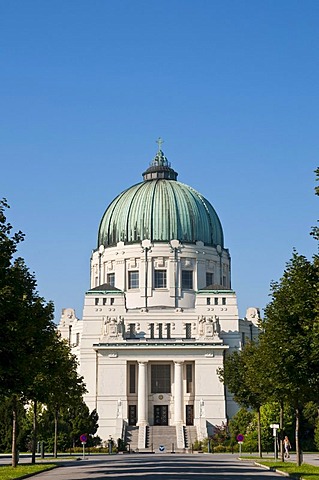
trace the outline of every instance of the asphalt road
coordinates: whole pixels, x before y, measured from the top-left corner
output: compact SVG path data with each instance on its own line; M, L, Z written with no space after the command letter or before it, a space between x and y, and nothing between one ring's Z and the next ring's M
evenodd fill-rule
M231 480L270 480L279 479L280 475L258 467L251 462L238 460L235 455L206 455L202 454L194 455L172 455L162 454L146 455L140 454L138 455L125 455L94 457L82 460L69 462L53 470L36 475L35 480L106 480L110 479L127 480Z

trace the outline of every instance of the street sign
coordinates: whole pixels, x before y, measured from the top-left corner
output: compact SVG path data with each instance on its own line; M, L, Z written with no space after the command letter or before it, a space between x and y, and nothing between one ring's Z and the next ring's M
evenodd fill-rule
M244 440L244 435L240 434L238 434L236 438L237 438L237 442L240 443L242 443Z
M80 437L80 441L83 443L86 443L87 441L87 435L86 434L82 434Z
M165 446L161 445L159 447L159 451L162 452L166 451L165 450Z
M278 424L270 424L270 428L274 429L273 430L273 436L276 437L277 435L277 431L280 427L280 425Z

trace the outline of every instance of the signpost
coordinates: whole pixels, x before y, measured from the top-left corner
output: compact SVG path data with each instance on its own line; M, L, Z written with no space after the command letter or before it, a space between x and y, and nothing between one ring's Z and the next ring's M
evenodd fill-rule
M240 434L238 434L236 438L239 445L239 454L241 457L241 451L242 445L244 441L244 435Z
M83 457L82 457L84 461L85 455L85 447L87 440L87 436L86 434L82 434L80 437L80 440L83 446Z
M280 427L280 425L278 424L270 424L270 428L274 429L273 430L274 444L274 453L275 461L277 458L277 431Z

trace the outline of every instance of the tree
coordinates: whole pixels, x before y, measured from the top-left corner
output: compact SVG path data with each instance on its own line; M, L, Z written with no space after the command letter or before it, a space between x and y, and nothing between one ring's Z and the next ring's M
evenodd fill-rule
M77 446L81 446L80 437L81 434L88 434L88 444L93 443L90 437L94 436L98 428L98 415L95 409L91 412L83 400L79 400L79 402L70 407L62 408L61 413L64 421L68 426L68 432L71 444L73 448Z
M257 413L258 423L258 447L260 458L262 455L260 417L260 408L265 400L264 379L260 367L260 358L259 345L249 341L244 347L243 350L234 352L227 356L225 360L223 369L219 369L218 373L220 378L234 396L234 400L242 407L254 409Z
M264 330L260 340L261 349L267 358L267 366L264 370L269 381L268 385L272 389L272 397L276 395L278 401L282 400L293 406L295 413L295 439L297 455L297 464L301 464L301 457L299 437L300 425L300 409L307 401L318 399L319 387L319 373L318 369L319 361L319 325L316 310L318 306L318 287L319 283L318 270L312 262L308 261L305 257L294 252L292 259L288 262L283 275L279 282L273 282L271 286L272 294L272 300L265 309L265 317L262 325Z
M231 443L232 445L236 443L238 434L241 434L245 436L248 432L251 425L253 424L255 416L255 412L254 412L243 407L238 410L238 411L231 419L229 423L229 431L231 439Z
M5 453L10 452L12 448L12 412L13 408L12 401L12 397L6 397L4 396L0 398L0 452ZM18 426L16 438L17 438L17 448L20 450L25 449L28 441L29 430L26 426L25 417L26 419L26 412L22 403L17 403L17 422Z
M319 240L319 226L315 226L312 228L311 235L317 240ZM319 181L319 166L315 171L316 177L316 181ZM315 193L318 197L319 195L319 186L316 186L315 189ZM318 224L318 221L317 222Z
M7 202L3 199L0 203L0 392L11 399L12 411L12 465L17 466L17 420L19 403L31 400L35 402L43 396L42 381L42 358L46 349L56 336L53 320L53 302L46 303L44 299L40 297L36 289L36 279L29 271L22 258L13 258L17 251L17 247L24 237L21 231L12 235L12 227L5 215L5 211L8 207ZM34 443L35 445L36 428L35 424Z
M73 408L82 402L83 393L86 393L86 388L82 377L78 374L77 369L78 364L76 358L71 352L70 348L67 342L56 335L55 340L48 348L46 358L46 362L50 384L47 391L46 402L48 409L54 413L54 456L57 457L58 422L60 413L63 408Z

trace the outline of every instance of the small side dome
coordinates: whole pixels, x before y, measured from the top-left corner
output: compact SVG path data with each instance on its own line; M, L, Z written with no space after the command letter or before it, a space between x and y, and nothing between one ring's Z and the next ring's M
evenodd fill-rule
M194 243L201 241L207 245L224 247L223 230L218 216L210 202L194 189L176 180L178 175L171 167L163 152L159 149L149 168L143 174L144 181L129 188L116 197L107 208L101 220L98 236L98 245L113 246L122 241L126 243L135 243L147 238L154 242L168 242L173 239L177 239L184 243Z

